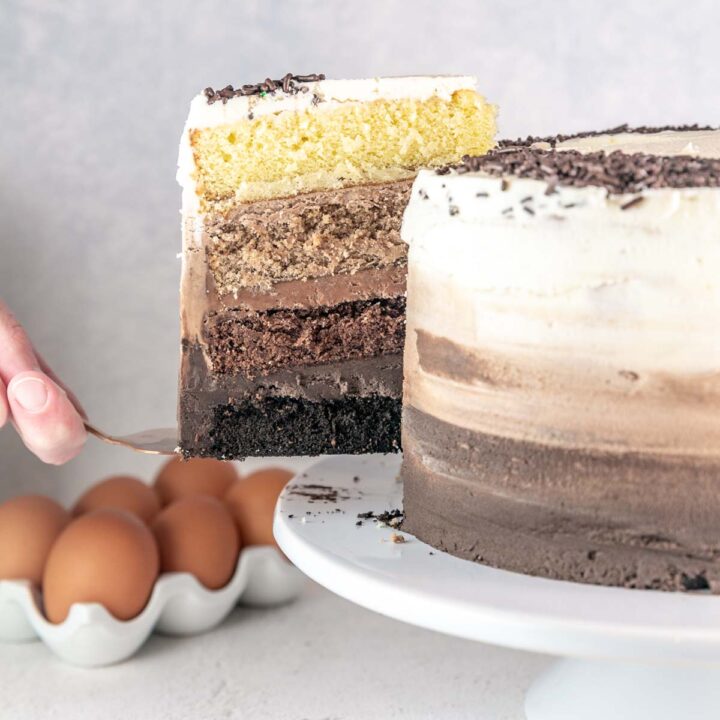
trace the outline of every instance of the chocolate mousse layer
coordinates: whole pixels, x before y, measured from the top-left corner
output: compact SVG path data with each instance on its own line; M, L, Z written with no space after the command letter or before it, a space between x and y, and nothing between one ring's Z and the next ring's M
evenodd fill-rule
M281 308L289 309L307 309L334 306L344 302L361 301L383 298L394 298L406 295L406 281L407 269L405 265L395 265L385 268L361 270L355 273L326 276L309 280L294 280L275 283L268 290L261 290L242 288L230 293L218 294L211 276L205 279L206 286L212 290L206 296L207 312L219 312L223 310L249 310L259 312Z
M185 342L183 346L181 369L180 413L181 447L186 456L198 455L237 458L261 454L314 455L329 452L359 452L355 448L363 447L363 452L396 452L400 444L399 431L402 383L402 358L400 353L313 365L291 366L252 378L237 374L222 374L210 370L200 345Z
M210 215L205 218L207 261L219 293L230 293L242 288L270 289L276 282L355 273L362 270L406 264L406 247L399 236L402 215L410 194L411 184L410 180L309 193L291 197L240 204L227 211Z
M478 433L436 419L408 405L403 409L403 435L404 529L428 543L454 555L504 569L538 576L590 583L662 590L709 590L720 593L720 536L717 531L720 514L720 461L688 457L566 449Z

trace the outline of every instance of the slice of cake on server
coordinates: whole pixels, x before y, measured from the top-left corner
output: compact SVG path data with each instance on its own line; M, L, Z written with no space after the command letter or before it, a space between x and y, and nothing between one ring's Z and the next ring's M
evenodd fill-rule
M436 167L487 151L493 145L495 109L476 93L474 79L465 77L415 77L362 80L325 80L323 76L288 75L280 80L216 91L209 88L193 100L181 142L178 177L183 189L183 260L181 298L182 349L179 400L180 446L185 456L309 455L329 453L390 452L399 448L405 305L406 250L398 231L417 168Z

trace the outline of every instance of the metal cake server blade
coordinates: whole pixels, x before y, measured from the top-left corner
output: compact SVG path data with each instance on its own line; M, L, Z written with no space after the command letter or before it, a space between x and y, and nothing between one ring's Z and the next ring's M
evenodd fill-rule
M151 429L123 436L113 436L101 430L85 420L85 427L88 432L103 441L110 444L125 447L141 453L160 455L175 455L178 451L178 431L177 427Z

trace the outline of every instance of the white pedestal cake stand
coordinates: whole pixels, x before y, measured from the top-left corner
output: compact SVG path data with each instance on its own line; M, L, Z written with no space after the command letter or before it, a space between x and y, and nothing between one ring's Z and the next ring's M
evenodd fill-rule
M672 593L611 588L542 579L499 570L454 558L390 527L381 527L371 518L356 526L359 513L377 513L401 507L402 487L397 479L400 458L392 456L338 456L324 459L293 480L284 491L275 513L275 535L283 551L308 576L344 598L396 619L452 635L509 647L565 656L534 682L526 696L525 713L530 720L675 720L679 718L703 720L720 717L720 598L704 594ZM393 542L393 534L404 538L406 542Z

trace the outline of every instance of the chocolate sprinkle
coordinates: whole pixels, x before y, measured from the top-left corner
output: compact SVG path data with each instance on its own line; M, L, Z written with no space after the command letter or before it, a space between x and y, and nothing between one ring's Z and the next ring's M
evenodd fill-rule
M550 193L557 186L587 187L594 186L605 188L610 194L638 193L647 189L705 187L720 187L720 160L687 156L668 157L641 153L631 154L615 151L611 153L597 152L584 154L576 151L563 151L532 149L528 146L489 152L483 156L465 156L461 163L450 168L459 174L478 171L505 180L505 176L511 176L546 181ZM627 209L638 203L634 200L626 204Z
M638 196L620 206L620 210L627 210L643 202L644 198L642 196Z
M279 90L286 94L297 94L301 92L308 92L309 88L304 83L317 82L325 79L325 74L319 74L297 75L288 72L283 78L276 80L267 77L263 82L252 84L245 84L238 88L228 85L224 88L216 90L208 86L203 92L209 105L221 100L224 105L232 98L243 96L264 96L268 94L274 95Z

